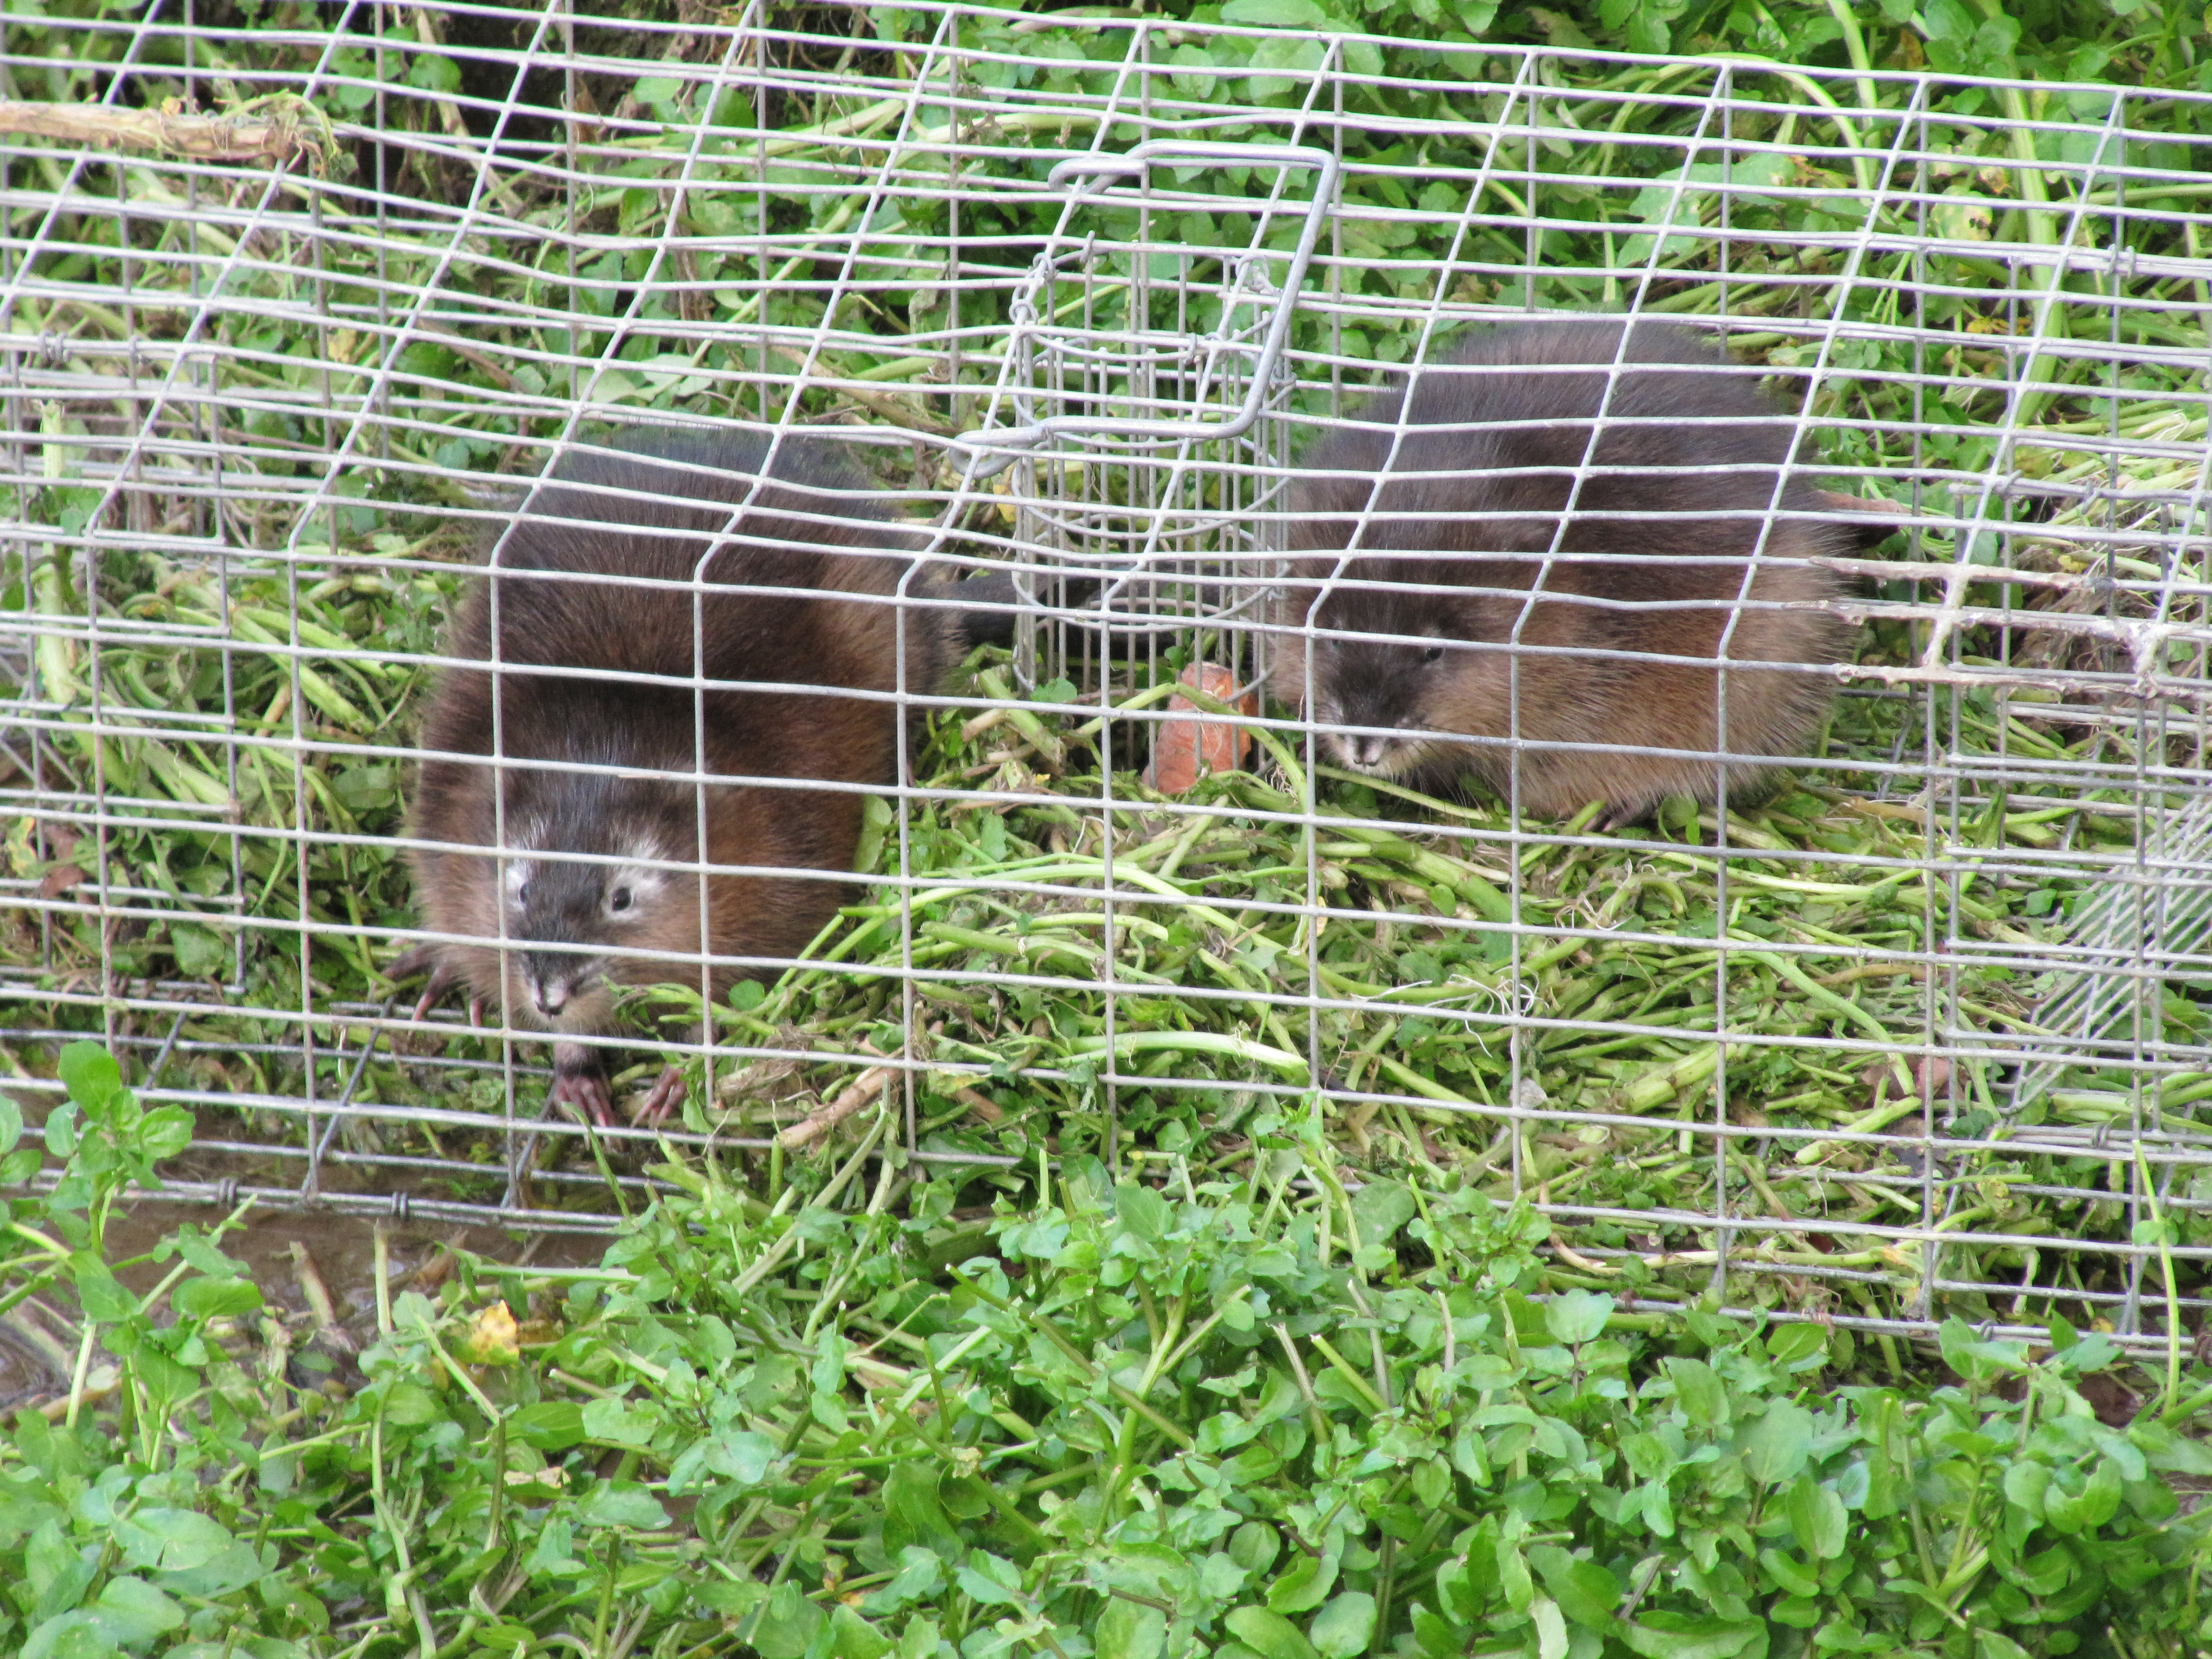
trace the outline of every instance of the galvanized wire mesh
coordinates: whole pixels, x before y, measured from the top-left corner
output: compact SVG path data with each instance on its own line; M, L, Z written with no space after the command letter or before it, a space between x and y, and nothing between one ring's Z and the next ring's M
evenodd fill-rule
M975 1173L1085 1150L1165 1169L1241 1168L1305 1113L1375 1167L1449 1168L1533 1198L1554 1223L1560 1273L1670 1306L1703 1291L1897 1333L1955 1312L2006 1328L2096 1321L2143 1345L2202 1322L2212 1199L2205 837L2207 99L1800 70L916 6L811 12L809 29L440 5L347 9L327 32L200 29L168 14L9 30L10 93L126 111L258 98L271 165L10 137L0 152L2 791L10 824L0 973L20 1092L51 1095L47 1044L91 1030L133 1057L147 1093L200 1111L180 1190L549 1226L599 1225L608 1182L636 1190L653 1133L545 1113L543 1034L413 1005L376 971L419 932L396 857L413 727L460 571L550 458L642 421L847 440L944 570L1018 573L1012 654L936 693L870 840L872 902L764 1002L742 992L701 1045L672 1026L645 1046L697 1061L684 1137L745 1149L845 1085L886 1086L908 1165ZM1250 702L1288 636L1270 625L1300 460L1323 428L1487 319L1589 308L1693 322L1771 377L1820 480L1887 505L1899 534L1838 568L1858 642L1832 716L1766 813L1672 806L1622 831L1516 817L1480 794L1424 805L1336 768L1297 708ZM1228 675L1185 722L1266 734L1249 774L1164 795L1139 779L1182 672L1210 662Z

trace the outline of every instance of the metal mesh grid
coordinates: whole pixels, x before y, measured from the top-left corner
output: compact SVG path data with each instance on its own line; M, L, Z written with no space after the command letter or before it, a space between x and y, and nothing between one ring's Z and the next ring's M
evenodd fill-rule
M2094 1319L2141 1343L2203 1320L2212 1133L2206 1131L2204 755L2207 100L1990 83L1966 114L1954 81L1091 19L1045 50L1036 20L949 6L822 10L809 31L439 5L346 9L327 33L195 29L179 14L9 31L12 93L132 106L298 94L358 167L257 167L11 141L0 154L0 487L9 503L0 590L9 850L0 973L21 1091L55 1036L98 1030L142 1062L147 1094L202 1109L179 1189L543 1225L596 1225L607 1183L638 1189L650 1133L547 1115L538 1036L410 1010L374 973L411 936L395 811L459 568L549 455L641 419L847 437L945 567L1024 571L1013 658L926 702L982 764L886 791L869 959L812 969L814 1026L725 1023L693 1093L717 1114L672 1133L758 1148L777 1088L883 1070L919 1164L1013 1168L1079 1145L1165 1167L1238 1151L1269 1112L1320 1111L1349 1146L1382 1137L1537 1200L1566 1272L1667 1304L1698 1286L1891 1332L1959 1312L2008 1328ZM1672 809L1627 831L1514 817L1477 797L1422 807L1335 769L1294 708L1183 717L1273 734L1252 781L1164 798L1136 781L1181 670L1208 659L1257 684L1297 462L1327 422L1480 319L1589 307L1698 321L1775 378L1825 481L1894 504L1903 537L1840 568L1861 641L1834 714L1773 817ZM947 833L1003 848L1009 812L1034 814L1036 854L949 872L932 860ZM942 1109L981 1085L1063 1114L990 1136ZM1097 1029L1040 1062L1039 1009L1075 998ZM1128 1127L1182 1096L1202 1100L1207 1146ZM1300 854L1273 874L1237 869L1231 844L1275 836ZM1006 915L1056 949L956 948ZM1169 144L1139 171L1055 166ZM1614 1178L1648 1162L1679 1171L1663 1192Z

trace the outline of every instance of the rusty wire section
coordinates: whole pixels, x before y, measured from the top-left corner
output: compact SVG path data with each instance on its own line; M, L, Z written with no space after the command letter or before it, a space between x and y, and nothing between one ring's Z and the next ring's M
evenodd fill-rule
M686 1139L744 1149L841 1090L904 1107L879 1133L917 1168L986 1175L1080 1150L1155 1167L1239 1168L1281 1115L1320 1111L1343 1146L1417 1181L1448 1168L1534 1199L1556 1222L1562 1276L1667 1306L1699 1291L1902 1333L1957 1311L2004 1329L2096 1322L2140 1344L2203 1322L2212 1237L2212 943L2206 795L2208 156L2212 100L1991 84L1963 115L1956 82L1087 19L1075 51L1028 17L939 5L819 11L821 33L438 4L343 9L328 33L60 21L7 62L11 94L117 111L117 143L0 137L0 981L19 1096L48 1101L53 1042L105 1034L154 1097L201 1109L177 1190L543 1227L601 1225L608 1182L641 1193L651 1133L544 1113L545 1049L532 1031L413 1006L376 971L417 934L397 843L414 726L460 569L550 459L621 425L672 422L845 441L947 572L1018 570L1014 648L945 690L869 841L876 884L847 953L665 1054L696 1066ZM1480 795L1424 807L1337 770L1297 709L1262 702L1297 460L1333 421L1484 319L1583 308L1694 321L1772 377L1824 485L1883 503L1897 532L1837 561L1858 643L1828 725L1769 809L1669 809L1625 831L1511 817ZM1181 675L1210 665L1222 696L1182 719L1261 732L1246 777L1163 795L1140 779ZM153 111L254 100L272 161L121 148Z

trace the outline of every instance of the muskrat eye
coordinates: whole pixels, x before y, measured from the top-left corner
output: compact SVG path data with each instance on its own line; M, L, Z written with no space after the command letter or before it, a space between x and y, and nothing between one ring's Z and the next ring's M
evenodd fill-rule
M632 890L624 885L613 889L609 896L609 908L617 913L625 912L631 908L633 901Z
M530 890L529 884L524 883L517 887L514 893L514 900L518 908L525 907L528 903Z
M1441 659L1443 654L1443 647L1439 645L1429 647L1424 652L1422 659L1425 664L1432 664Z

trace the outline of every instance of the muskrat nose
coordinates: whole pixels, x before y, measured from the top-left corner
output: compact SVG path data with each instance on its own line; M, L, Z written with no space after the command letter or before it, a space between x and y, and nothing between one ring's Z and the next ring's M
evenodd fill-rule
M1352 738L1352 746L1356 763L1364 769L1380 765L1391 750L1395 740L1386 737L1372 734L1363 734Z
M521 978L532 1006L540 1016L549 1020L557 1019L574 999L576 988L574 975L564 972L547 972L535 963L524 969Z

